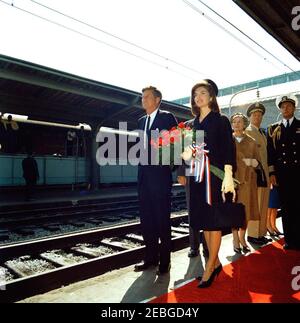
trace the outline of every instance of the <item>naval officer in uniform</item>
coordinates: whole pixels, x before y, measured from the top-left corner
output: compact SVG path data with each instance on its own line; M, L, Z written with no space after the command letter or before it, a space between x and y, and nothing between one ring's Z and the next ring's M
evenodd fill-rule
M272 125L268 129L268 158L270 181L272 185L278 185L280 198L282 205L282 217L283 229L285 237L285 242L284 249L300 250L300 209L299 196L300 174L300 120L295 118L295 112L298 102L297 98L293 95L285 95L277 98L277 105L282 115L282 120Z

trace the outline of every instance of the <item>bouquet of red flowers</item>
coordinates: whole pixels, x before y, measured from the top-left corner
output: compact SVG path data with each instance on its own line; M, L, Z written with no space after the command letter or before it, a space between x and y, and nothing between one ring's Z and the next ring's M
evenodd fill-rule
M210 177L212 173L223 181L225 175L224 171L215 166L210 164L209 155L209 151L205 148L206 144L204 142L204 131L196 131L187 126L182 122L176 127L174 127L170 130L161 132L157 140L151 140L151 145L158 150L159 165L168 165L172 167L176 165L182 165L182 160L184 160L187 166L186 173L187 176L193 176L196 182L202 182L205 174L206 180L207 203L211 206L211 182ZM240 184L235 178L234 181L235 185Z
M160 165L170 165L171 167L182 164L182 155L185 151L185 147L188 147L192 145L194 139L195 131L182 122L176 127L174 127L168 131L166 130L161 132L159 136L156 140L154 139L151 140L151 146L158 150L158 160Z
M206 171L208 177L210 172L222 180L224 177L224 171L215 166L210 164L209 159L209 151L205 149L206 144L204 142L204 131L196 131L188 126L186 126L184 122L180 122L177 127L174 127L168 131L161 132L159 137L156 140L152 139L151 144L158 152L159 164L164 165L170 165L172 168L175 165L182 165L182 160L184 160L186 164L189 164L188 176L195 176L197 181L201 182ZM240 184L238 180L234 179L235 185Z

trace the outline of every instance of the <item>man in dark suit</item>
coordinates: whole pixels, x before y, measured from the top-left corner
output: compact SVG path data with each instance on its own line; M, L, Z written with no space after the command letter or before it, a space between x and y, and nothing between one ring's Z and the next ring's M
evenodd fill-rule
M171 240L171 224L170 222L171 202L172 175L170 166L166 165L151 165L151 163L140 163L138 170L138 185L139 207L142 232L145 244L145 257L142 263L135 265L135 271L141 271L159 264L159 269L157 274L163 274L169 272L170 268ZM138 129L144 133L143 143L144 151L147 155L148 162L150 162L149 154L151 150L150 141L151 130L161 131L168 130L177 125L177 121L173 114L159 109L162 97L161 92L154 87L150 86L142 90L142 104L147 114L138 120Z
M36 160L34 158L32 153L28 153L27 157L23 159L22 164L23 172L23 176L26 182L26 194L25 198L28 202L31 198L34 190L34 188L39 178L39 174L38 167Z
M278 185L280 199L282 206L281 208L283 228L285 239L284 249L291 249L300 250L300 210L299 195L300 173L300 120L296 119L294 115L297 104L297 97L290 95L286 95L278 99L278 106L281 112L283 119L277 123L270 126L268 130L268 158L270 181L272 185Z

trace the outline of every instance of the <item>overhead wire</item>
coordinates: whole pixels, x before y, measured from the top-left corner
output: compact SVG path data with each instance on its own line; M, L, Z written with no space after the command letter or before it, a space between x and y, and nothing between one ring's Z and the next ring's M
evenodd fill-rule
M10 4L4 1L5 0L0 0L0 2L21 11L40 19L52 24L53 24L70 31L78 34L89 39L93 40L97 42L105 45L114 49L122 52L128 55L130 55L139 59L160 67L168 71L170 71L177 74L189 79L193 80L195 79L175 69L168 66L163 65L150 59L144 57L133 53L129 51L108 43L99 39L77 30L60 23L41 16L37 14L23 8L19 7L14 3L13 2Z
M202 16L221 29L248 49L257 55L265 61L272 65L278 70L278 66L277 66L272 62L249 45L239 38L234 34L230 31L225 28L220 24L200 10L200 9L193 4L191 3L187 0L182 0L184 3L195 11ZM284 63L280 61L280 63L284 65L285 68L287 68L293 72L297 72L288 66ZM202 3L204 3L202 1L198 0ZM264 48L261 45L260 48ZM273 54L272 57L276 57ZM235 29L239 30L237 27ZM209 9L211 8L207 6ZM213 9L210 10L214 11ZM230 25L234 26L233 24ZM226 22L225 18L224 19Z
M290 71L295 72L297 72L295 70L290 67L286 64L280 59L264 47L243 31L231 22L216 11L204 2L201 0L197 0L220 18L223 20L247 38L257 46L260 48L276 60L285 67L289 69Z
M12 0L10 4L2 0L0 2L13 7L17 9L65 29L103 44L119 51L163 68L190 79L192 79L191 77L168 66L159 63L121 48L72 28L65 25L41 16L28 10L22 8L15 5L14 1ZM102 29L59 11L34 0L29 0L33 3L58 14L103 33L129 45L137 48L159 58L193 72L199 74L204 75L203 73L197 70L175 60L171 59L153 51L134 43ZM186 0L182 0L184 3L203 16L246 47L260 57L277 68L278 67L235 35L213 19L208 16L193 4ZM217 12L201 0L197 0L202 4L223 20L242 34L271 56L286 68L287 68L293 72L297 72L282 61L241 30Z
M195 72L195 73L204 75L204 73L186 65L179 62L170 58L166 57L162 55L137 44L133 42L127 40L115 34L109 32L100 28L83 21L69 15L58 10L45 5L39 2L34 0L29 0L32 2L51 11L63 16L69 19L77 22L89 27L93 29L101 32L120 41L137 48L150 54L172 63L182 67L188 70Z

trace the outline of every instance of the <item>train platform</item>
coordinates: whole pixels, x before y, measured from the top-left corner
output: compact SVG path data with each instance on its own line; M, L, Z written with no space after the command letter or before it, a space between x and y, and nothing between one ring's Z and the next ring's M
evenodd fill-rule
M150 269L143 272L134 272L134 267L133 265L106 273L100 276L66 286L46 293L21 300L20 303L121 303L144 303L153 301L165 294L174 292L180 287L190 283L197 283L195 277L199 276L203 271L204 258L202 254L194 258L187 258L189 248L186 248L172 253L171 268L170 273L158 276L156 274L156 268ZM248 259L249 255L255 255L260 253L260 248L267 248L251 245L251 253L247 255L241 255L234 253L232 243L232 234L223 236L220 252L220 260L224 266L231 263L234 264L239 260ZM282 230L281 219L277 219L278 228ZM273 242L279 246L282 240L278 241L273 237ZM298 266L300 262L300 255L298 257ZM271 266L269 275L273 272ZM237 288L237 286L232 286L232 289ZM282 247L280 252L284 254ZM254 270L260 270L255 266ZM238 302L238 299L234 300L232 302ZM283 297L282 302L286 302ZM268 244L272 247L272 243ZM226 298L222 301L226 302ZM167 302L166 299L162 302Z
M76 204L80 201L98 200L102 200L119 197L133 196L137 196L137 186L113 186L111 187L102 187L96 190L79 189L79 188L72 190L72 188L62 188L37 189L32 200L26 201L24 199L24 191L20 190L12 191L0 191L0 207L3 211L6 208L16 207L21 209L24 205L26 208L50 205L54 203L67 204ZM182 192L185 190L179 185L174 183L172 191L174 195L177 192Z

